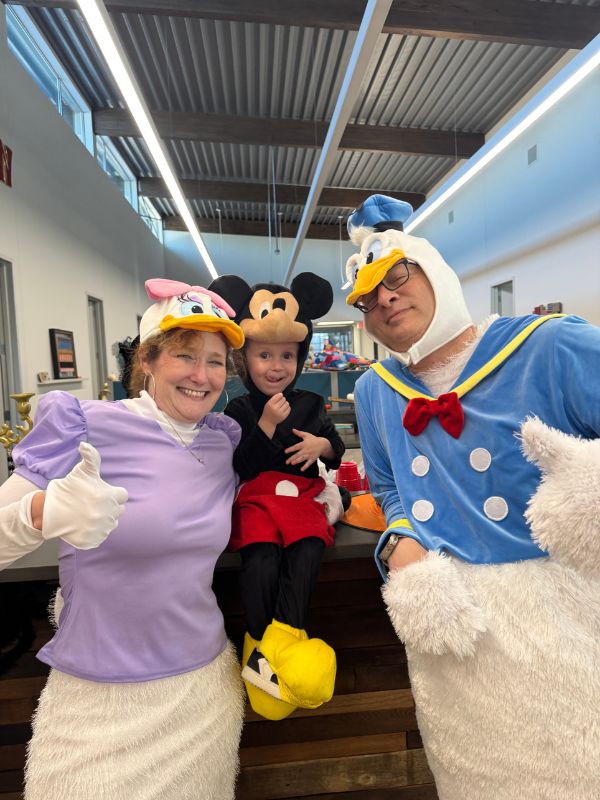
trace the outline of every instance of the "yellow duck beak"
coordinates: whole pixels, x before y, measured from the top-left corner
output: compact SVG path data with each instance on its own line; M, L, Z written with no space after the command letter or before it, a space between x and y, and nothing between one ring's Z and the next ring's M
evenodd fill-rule
M397 248L392 250L389 254L371 263L360 268L352 291L347 297L345 302L349 305L353 305L360 296L367 294L379 285L387 273L394 265L397 261L406 257L404 252Z
M223 318L210 314L196 314L180 317L169 314L162 319L160 323L161 330L165 331L175 328L182 328L187 329L222 333L232 348L237 349L241 348L244 344L245 338L243 331L233 320Z

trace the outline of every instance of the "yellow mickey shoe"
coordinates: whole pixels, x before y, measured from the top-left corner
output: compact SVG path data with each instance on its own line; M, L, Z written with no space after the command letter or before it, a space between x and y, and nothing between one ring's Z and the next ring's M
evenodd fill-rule
M297 706L276 698L257 687L245 679L244 682L251 707L256 713L269 720L275 721L283 719L293 712ZM242 678L246 669L249 657L258 648L259 643L251 637L249 633L245 633L242 658Z
M274 620L267 628L259 645L260 652L265 658L275 674L281 698L287 702L305 708L315 708L330 700L333 695L336 671L336 658L333 649L322 640L315 638L309 639L305 631L293 628L286 624Z

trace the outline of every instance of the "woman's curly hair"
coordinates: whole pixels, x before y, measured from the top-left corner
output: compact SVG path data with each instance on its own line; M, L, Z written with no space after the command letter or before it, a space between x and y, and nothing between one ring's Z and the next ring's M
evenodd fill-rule
M138 345L131 349L129 354L130 360L128 369L123 369L121 379L128 397L137 397L145 387L146 376L142 366L142 359L152 365L159 357L164 350L170 351L188 345L201 331L178 328L174 328L155 335L140 343L137 336ZM228 376L235 374L234 363L230 346L226 342L227 350L227 372Z

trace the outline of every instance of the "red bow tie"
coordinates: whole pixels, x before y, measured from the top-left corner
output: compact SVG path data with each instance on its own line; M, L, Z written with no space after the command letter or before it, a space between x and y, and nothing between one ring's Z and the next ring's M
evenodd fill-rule
M409 433L416 436L424 431L432 416L437 416L442 427L445 431L455 438L459 437L464 426L464 413L456 391L439 395L437 400L419 397L411 399L408 404L403 417L403 424Z

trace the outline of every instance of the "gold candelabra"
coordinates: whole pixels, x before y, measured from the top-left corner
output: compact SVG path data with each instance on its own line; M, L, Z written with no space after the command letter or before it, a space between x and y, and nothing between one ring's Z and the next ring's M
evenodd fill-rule
M35 393L16 393L8 395L17 402L17 412L24 424L15 424L15 432L9 427L8 423L4 423L0 428L0 442L7 451L20 441L33 428L33 422L29 415L31 411L30 399L34 396Z

